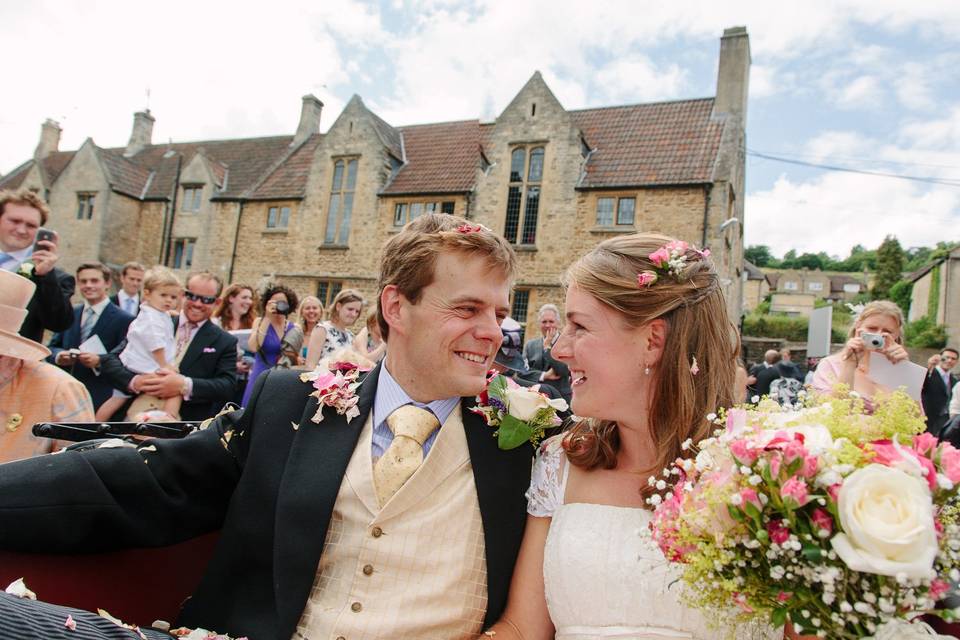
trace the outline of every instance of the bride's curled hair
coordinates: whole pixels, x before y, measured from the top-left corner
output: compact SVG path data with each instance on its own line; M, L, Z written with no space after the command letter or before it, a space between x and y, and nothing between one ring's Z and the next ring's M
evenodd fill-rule
M708 257L692 247L685 248L683 265L672 271L658 267L649 256L675 239L656 234L633 234L605 240L570 267L564 277L564 287L574 286L621 314L629 326L640 327L658 318L666 321L665 341L660 359L650 374L654 377L648 405L650 434L656 448L658 467L663 468L685 453L680 445L689 438L697 443L712 431L706 415L734 403L735 362L739 351L738 335L728 316L717 273ZM562 441L570 462L585 469L614 468L620 443L616 425L608 421L590 418L573 425ZM657 280L649 285L638 284L638 275L644 272L656 272Z

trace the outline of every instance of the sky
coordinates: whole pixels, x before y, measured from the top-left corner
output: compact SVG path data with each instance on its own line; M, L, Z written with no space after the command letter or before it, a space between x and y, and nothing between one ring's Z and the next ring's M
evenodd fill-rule
M752 53L747 130L747 189L744 232L747 245L767 244L778 257L790 248L845 257L854 244L874 248L890 233L906 248L960 239L960 38L960 1L810 0L803 2L681 2L549 0L428 0L252 2L243 1L33 0L0 3L0 59L4 60L6 89L0 116L0 173L7 173L32 156L43 120L51 117L64 127L59 149L77 149L88 136L102 147L125 146L135 112L148 106L155 118L153 142L293 134L296 128L303 94L312 93L325 102L320 130L326 131L353 93L392 125L476 118L493 120L537 69L566 109L714 96L720 37L727 26L747 26ZM852 170L834 172L810 164Z

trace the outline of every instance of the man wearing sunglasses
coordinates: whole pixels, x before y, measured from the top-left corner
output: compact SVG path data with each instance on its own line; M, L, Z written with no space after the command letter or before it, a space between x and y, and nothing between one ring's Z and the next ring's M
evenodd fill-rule
M136 374L124 367L118 356L125 344L120 345L101 360L102 373L116 388L139 394L143 393L163 399L179 395L184 399L181 409L181 418L188 421L205 419L215 415L232 399L236 382L236 338L208 320L219 302L222 285L220 278L210 272L197 272L188 276L180 316L173 319L175 329L176 359L179 366L179 373ZM114 419L123 419L122 414Z

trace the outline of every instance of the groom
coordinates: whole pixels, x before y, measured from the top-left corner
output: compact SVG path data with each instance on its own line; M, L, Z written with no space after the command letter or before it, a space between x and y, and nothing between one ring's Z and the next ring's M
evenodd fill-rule
M157 450L101 449L83 453L73 452L0 466L0 549L72 552L120 539L128 546L163 545L221 528L221 539L197 592L185 605L178 623L261 640L297 638L454 638L474 636L501 615L523 531L532 452L528 445L502 452L486 423L469 411L501 342L499 323L506 315L516 257L504 239L449 215L426 215L412 222L385 245L381 265L378 321L389 348L384 364L367 374L357 392L360 415L349 421L326 406L321 423L311 422L318 404L295 372L277 370L261 376L247 411L228 415L181 441L153 442ZM0 598L0 631L5 606L33 606Z

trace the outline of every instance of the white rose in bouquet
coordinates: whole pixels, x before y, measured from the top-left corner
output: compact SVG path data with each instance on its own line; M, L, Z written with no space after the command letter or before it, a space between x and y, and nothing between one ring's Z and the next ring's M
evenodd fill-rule
M895 576L902 574L911 579L929 578L938 550L931 493L925 482L900 470L878 464L871 464L853 472L842 482L837 503L842 529L831 541L833 549L851 569L880 575Z
M531 421L539 410L548 407L552 407L558 411L563 411L567 409L567 403L562 399L550 399L543 395L535 387L514 387L510 386L505 393L507 403L508 413L519 420L526 422Z

